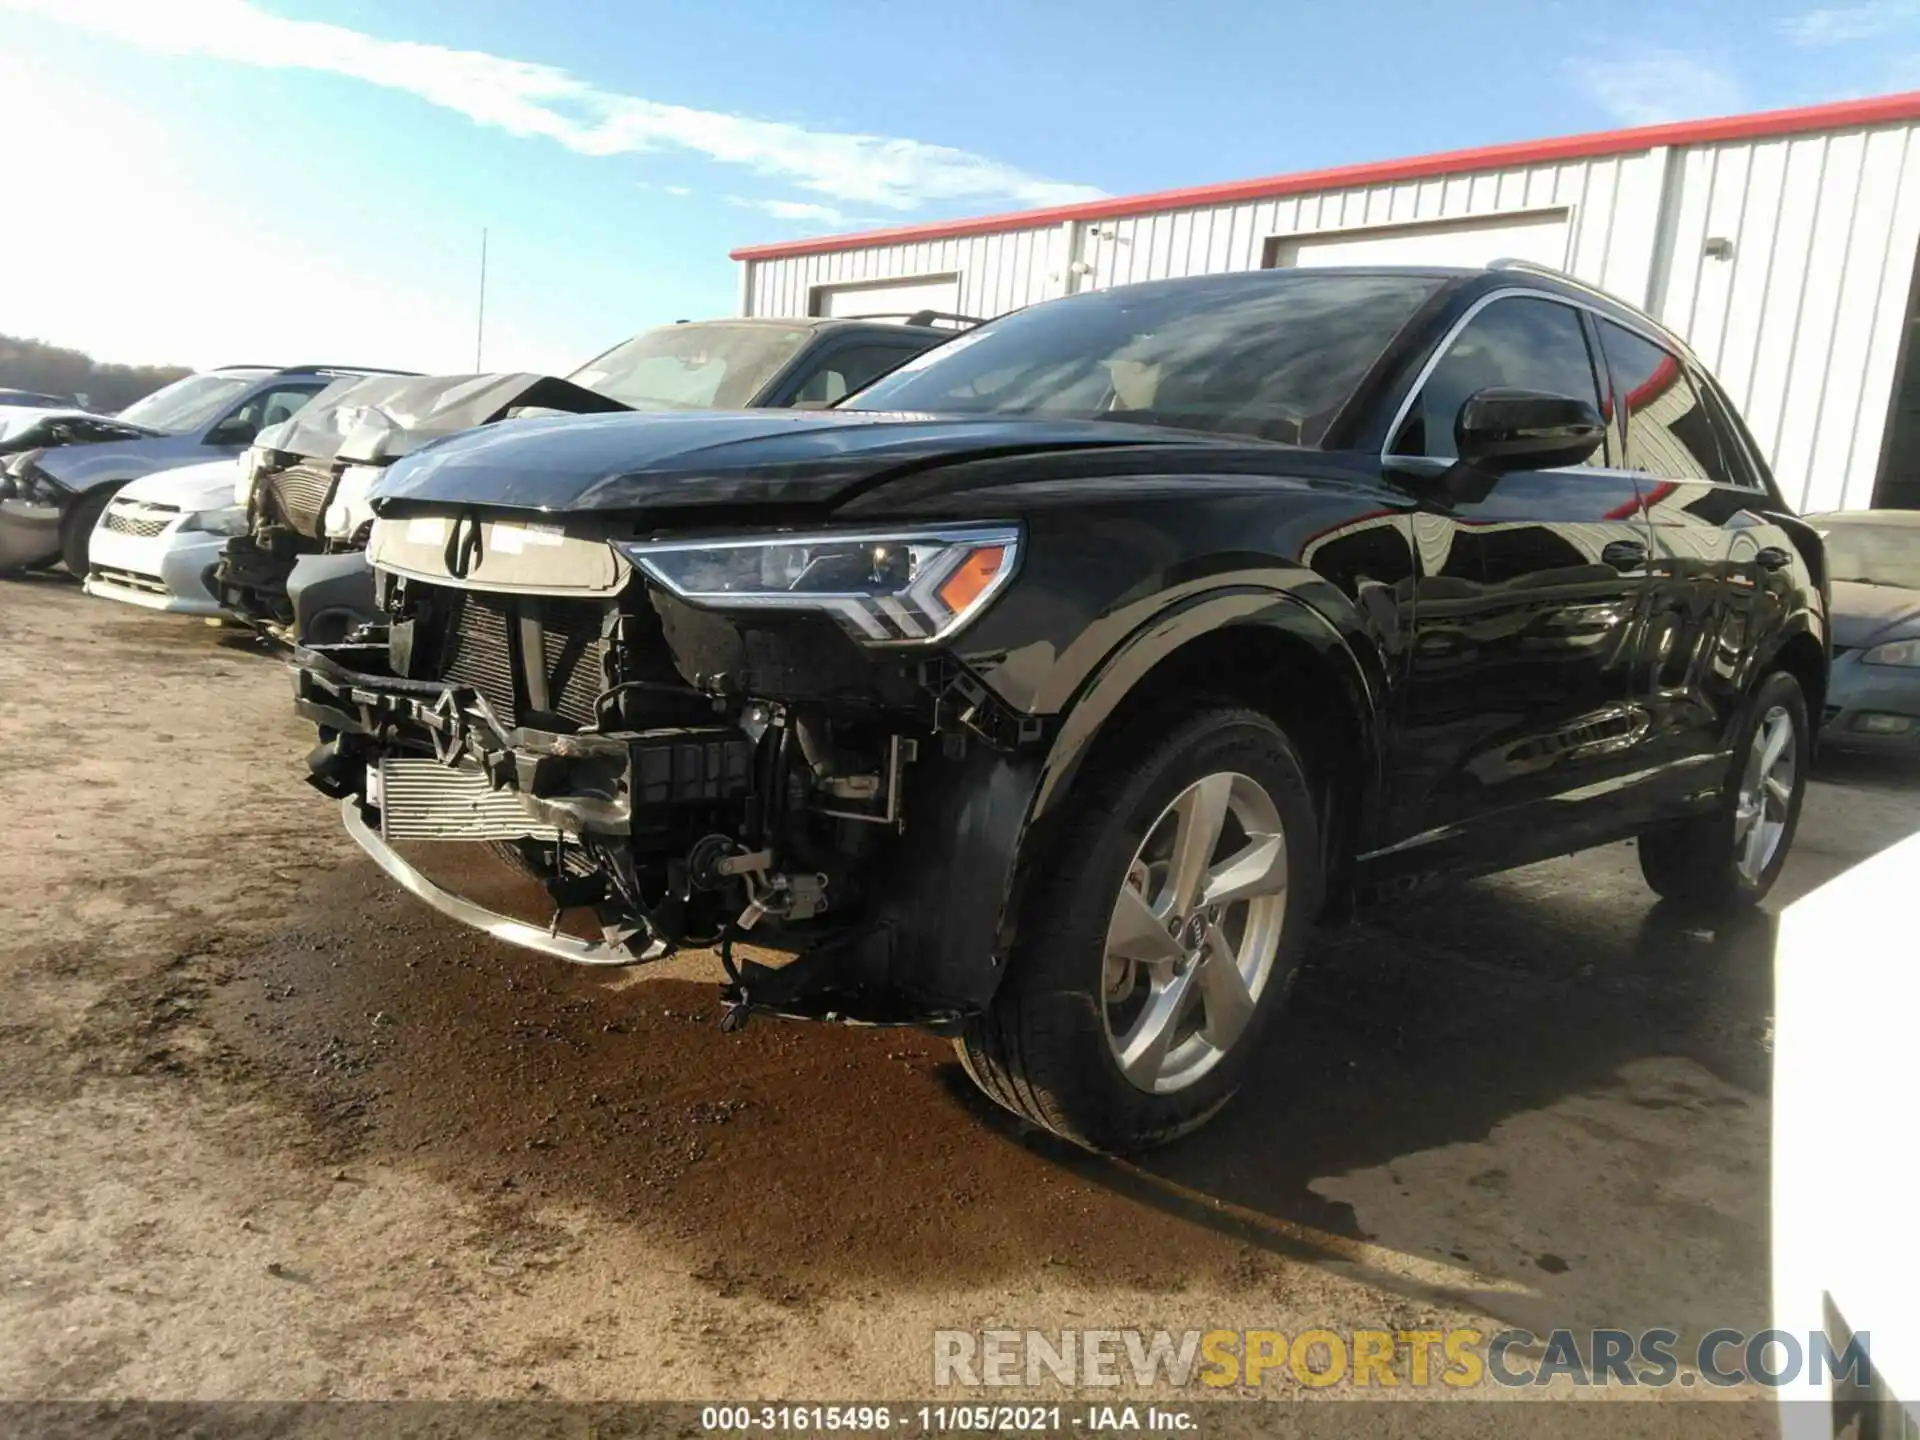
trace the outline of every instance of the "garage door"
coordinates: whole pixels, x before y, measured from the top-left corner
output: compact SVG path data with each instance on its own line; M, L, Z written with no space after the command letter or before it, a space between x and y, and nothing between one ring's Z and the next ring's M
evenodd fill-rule
M956 274L867 284L814 287L811 297L811 313L818 316L841 318L875 316L902 317L925 309L945 314L958 313L959 278Z
M1275 238L1268 243L1268 267L1355 265L1427 265L1480 267L1497 258L1514 258L1562 269L1566 263L1568 211L1556 210L1486 219L1377 228Z

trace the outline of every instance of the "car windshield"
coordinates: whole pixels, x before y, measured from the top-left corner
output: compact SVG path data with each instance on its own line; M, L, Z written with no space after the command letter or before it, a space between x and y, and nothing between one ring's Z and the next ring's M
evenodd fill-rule
M1815 523L1825 542L1829 575L1832 580L1920 590L1920 526L1898 525L1877 525L1861 522Z
M808 328L757 324L700 324L660 326L611 349L568 377L576 384L640 410L737 409L749 405L770 379L796 354L812 333Z
M254 377L208 374L189 376L168 385L119 411L116 417L129 423L168 433L182 433L197 430L206 425L257 382Z
M1314 445L1388 343L1441 281L1430 276L1286 271L1159 283L1100 292L1037 306L980 327L914 360L859 394L848 409L1101 418L1244 435Z

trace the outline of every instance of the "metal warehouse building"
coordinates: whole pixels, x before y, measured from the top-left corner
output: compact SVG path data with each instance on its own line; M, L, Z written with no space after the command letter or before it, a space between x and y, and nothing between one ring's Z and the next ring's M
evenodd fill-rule
M987 317L1053 297L1140 280L1259 268L1344 264L1481 264L1504 255L1554 266L1638 304L1687 339L1740 405L1789 498L1805 511L1885 505L1920 507L1920 363L1910 363L1920 231L1920 92L1838 104L1507 145L974 219L739 249L745 315L864 315L928 309Z

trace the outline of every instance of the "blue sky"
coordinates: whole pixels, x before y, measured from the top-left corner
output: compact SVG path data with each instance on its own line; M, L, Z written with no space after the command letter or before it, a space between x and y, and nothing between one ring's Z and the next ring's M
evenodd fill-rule
M0 87L16 152L0 244L0 332L27 333L123 361L343 361L449 371L472 368L479 232L490 231L485 367L566 371L638 328L738 309L731 246L1663 120L1799 104L1920 87L1920 0L1862 0L1861 4L1711 3L1273 3L1269 0L1032 0L665 3L661 0L0 0Z

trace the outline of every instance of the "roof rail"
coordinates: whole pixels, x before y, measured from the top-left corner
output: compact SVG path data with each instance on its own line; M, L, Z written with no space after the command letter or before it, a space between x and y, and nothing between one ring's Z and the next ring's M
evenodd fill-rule
M1489 261L1487 268L1491 270L1511 270L1548 275L1560 279L1582 283L1569 273L1562 269L1519 257L1500 257Z
M357 365L302 364L278 368L280 373L324 373L411 376L418 376L420 372Z
M939 320L966 327L977 326L986 322L983 318L924 309L912 312L878 312L844 316L812 317L820 319L859 321L890 321L923 328L931 328Z

